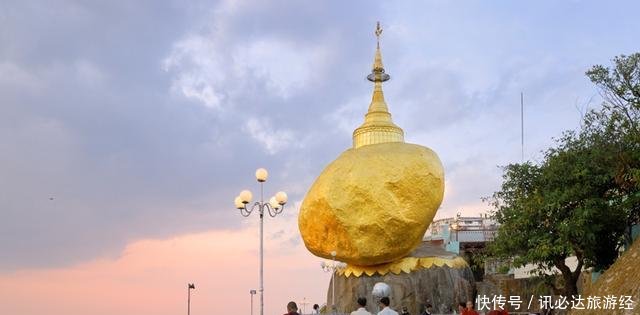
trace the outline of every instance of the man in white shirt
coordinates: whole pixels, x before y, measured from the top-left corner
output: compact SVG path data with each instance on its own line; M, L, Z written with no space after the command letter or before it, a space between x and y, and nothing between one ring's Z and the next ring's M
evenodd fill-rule
M351 315L372 315L371 313L367 311L365 307L367 302L366 298L362 297L361 297L357 299L357 302L360 307L355 311L351 312Z
M376 314L378 315L399 315L398 313L390 308L389 307L390 301L388 297L384 297L380 299L380 306L382 309L381 311Z

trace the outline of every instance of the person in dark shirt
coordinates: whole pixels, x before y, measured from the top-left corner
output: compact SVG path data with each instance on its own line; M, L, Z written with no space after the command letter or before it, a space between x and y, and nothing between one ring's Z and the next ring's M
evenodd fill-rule
M433 308L431 303L427 303L425 307L425 310L420 314L423 315L431 315L432 313L432 308Z
M287 313L283 314L286 315L301 315L297 312L298 310L298 308L296 303L292 301L287 304Z

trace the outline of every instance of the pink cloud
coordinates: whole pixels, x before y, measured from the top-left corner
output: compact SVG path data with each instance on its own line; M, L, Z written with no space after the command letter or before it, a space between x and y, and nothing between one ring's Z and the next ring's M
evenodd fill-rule
M238 231L217 231L179 236L171 239L137 241L128 245L119 258L115 260L100 259L61 269L29 269L0 275L0 314L28 315L33 314L63 315L90 314L94 315L133 314L173 315L186 313L187 283L196 283L196 290L192 291L192 314L250 314L250 297L249 290L258 288L258 235L254 227ZM283 314L288 301L319 303L324 300L330 275L323 272L319 267L320 259L309 254L303 245L296 245L294 249L280 250L278 241L265 238L265 314ZM258 314L259 295L254 298L254 314Z

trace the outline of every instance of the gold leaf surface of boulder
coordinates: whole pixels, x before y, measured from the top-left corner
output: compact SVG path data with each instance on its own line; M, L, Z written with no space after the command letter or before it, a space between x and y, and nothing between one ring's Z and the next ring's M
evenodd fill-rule
M419 245L443 198L444 190L444 172L439 157L430 149L422 146L400 142L389 142L363 146L359 148L346 150L334 161L326 167L309 190L301 206L299 217L299 229L306 247L312 254L332 260L331 252L335 251L337 260L360 266L374 265L391 262L407 255Z

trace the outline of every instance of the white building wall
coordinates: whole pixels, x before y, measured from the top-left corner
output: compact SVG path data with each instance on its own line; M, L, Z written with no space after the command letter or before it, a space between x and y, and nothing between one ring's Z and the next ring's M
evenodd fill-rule
M535 269L535 265L529 264L522 267L510 270L510 273L512 273L516 279L523 278L527 278L531 277L530 271ZM577 259L574 255L565 259L565 263L572 271L576 269L578 264ZM553 268L552 272L547 272L547 274L560 273L560 272L557 268Z

